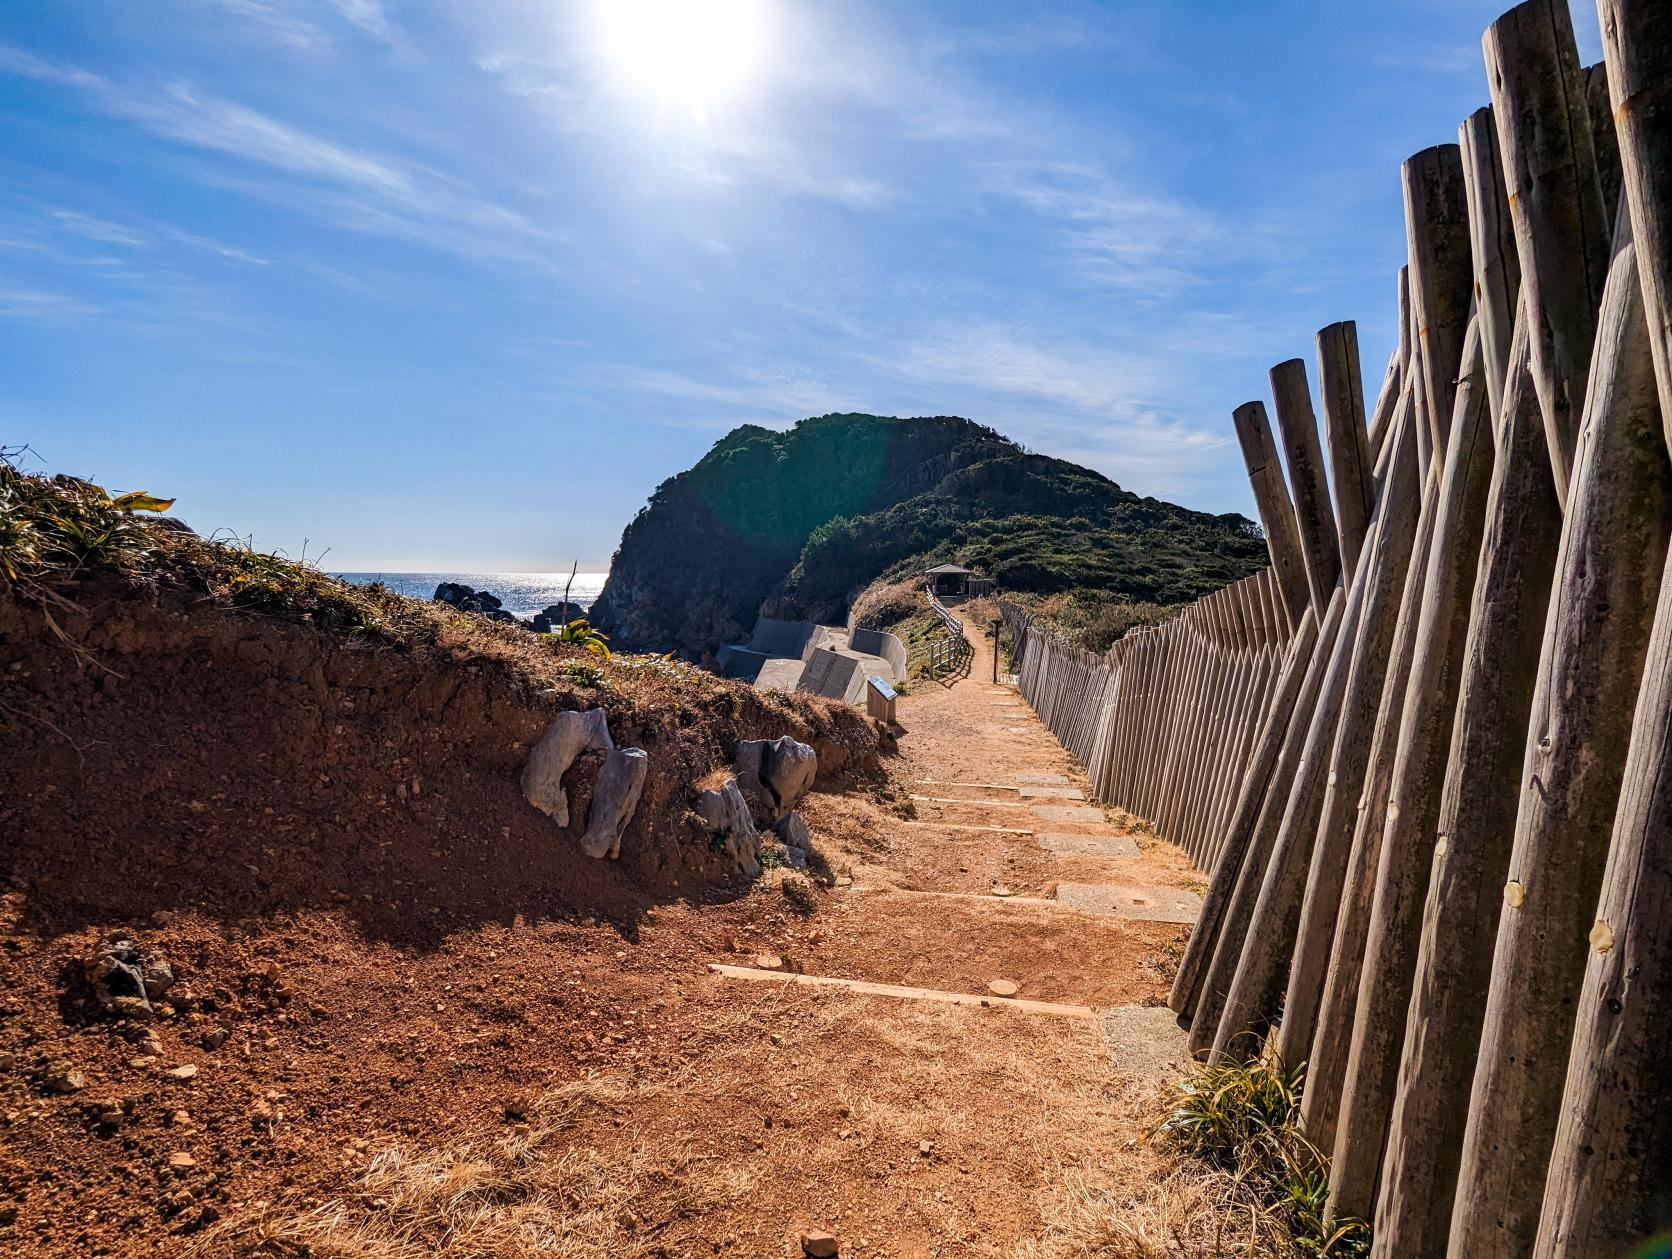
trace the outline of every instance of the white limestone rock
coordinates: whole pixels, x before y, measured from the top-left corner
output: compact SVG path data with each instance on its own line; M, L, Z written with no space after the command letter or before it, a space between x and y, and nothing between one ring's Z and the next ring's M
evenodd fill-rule
M583 851L592 858L619 858L621 838L635 811L647 776L648 756L641 748L609 750L599 775L591 803L587 830L580 841Z
M735 765L740 785L745 794L756 806L758 820L767 825L774 823L793 810L812 785L817 774L817 756L812 748L787 735L775 740L745 740L738 744Z
M724 851L740 871L752 878L761 874L760 853L760 838L748 805L736 778L727 780L720 789L705 789L699 793L695 809L707 829L721 841Z
M531 752L522 776L521 785L524 796L533 806L549 816L561 827L569 824L569 802L561 781L563 776L582 752L590 750L614 751L614 745L608 729L606 713L601 709L584 711L566 711L558 713L546 734Z

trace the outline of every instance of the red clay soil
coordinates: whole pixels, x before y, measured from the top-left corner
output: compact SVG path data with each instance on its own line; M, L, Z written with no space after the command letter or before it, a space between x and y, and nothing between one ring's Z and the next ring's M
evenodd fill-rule
M304 627L228 615L114 587L81 592L88 614L63 643L26 609L0 604L0 1149L0 1253L52 1255L495 1256L790 1255L806 1227L830 1228L848 1256L1151 1254L1090 1247L1079 1221L1099 1193L1142 1218L1123 1186L1157 1183L1156 1158L1138 1145L1131 1090L1093 1024L717 978L706 964L774 952L805 972L982 993L991 978L1013 978L1024 996L1103 1006L1157 1003L1183 929L908 890L979 891L990 877L1043 887L1048 869L1178 882L1183 858L1145 838L1147 860L1106 866L1042 854L1027 837L958 838L900 824L921 778L1006 781L1021 772L1078 772L1023 707L992 723L987 684L926 685L902 700L903 754L877 772L852 711L819 704L778 705L732 684L609 699L617 740L650 750L654 779L617 863L595 862L519 796L517 774L553 712L587 697L477 637L406 654L345 644ZM690 785L722 765L728 741L785 733L816 741L827 769L804 811L832 875L826 888L776 870L754 885L727 884L687 813ZM113 1021L88 1000L79 962L118 934L166 957L178 977L153 1022Z

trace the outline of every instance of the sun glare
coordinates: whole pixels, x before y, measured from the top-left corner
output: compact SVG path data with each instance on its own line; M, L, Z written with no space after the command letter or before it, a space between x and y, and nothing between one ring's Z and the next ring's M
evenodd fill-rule
M742 92L759 71L767 32L764 0L599 0L598 11L606 56L627 89L663 103L679 103L702 111Z

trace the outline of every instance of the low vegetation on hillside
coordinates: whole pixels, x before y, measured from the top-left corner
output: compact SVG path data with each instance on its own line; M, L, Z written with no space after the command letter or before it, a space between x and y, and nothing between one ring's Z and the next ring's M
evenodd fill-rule
M1252 522L1237 514L1210 515L1130 493L1093 470L1029 453L991 429L954 417L907 419L861 415L831 415L803 421L784 433L746 425L725 437L696 466L664 483L627 529L593 616L616 640L643 649L676 650L693 655L747 636L757 614L841 623L854 600L872 584L906 581L933 563L953 559L997 580L1003 592L1042 595L1093 592L1124 603L1186 603L1256 571L1266 563L1265 546Z

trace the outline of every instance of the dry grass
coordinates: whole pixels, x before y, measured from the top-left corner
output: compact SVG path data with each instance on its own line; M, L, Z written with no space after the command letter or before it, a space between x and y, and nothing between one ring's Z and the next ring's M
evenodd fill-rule
M632 1092L620 1077L595 1077L556 1089L531 1107L530 1121L499 1137L422 1150L398 1145L378 1153L344 1192L311 1206L293 1202L259 1208L210 1231L197 1249L202 1253L283 1259L425 1259L436 1254L466 1259L503 1259L535 1253L566 1259L637 1259L669 1253L658 1237L673 1222L714 1209L717 1179L688 1148L677 1143L654 1150L635 1151L624 1161L597 1148L562 1141L587 1115L601 1110L619 1115Z

